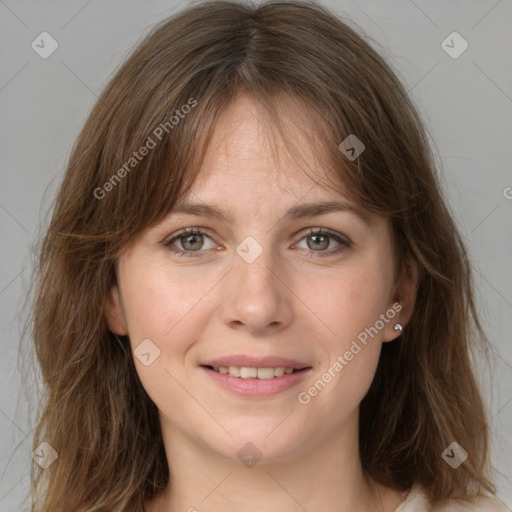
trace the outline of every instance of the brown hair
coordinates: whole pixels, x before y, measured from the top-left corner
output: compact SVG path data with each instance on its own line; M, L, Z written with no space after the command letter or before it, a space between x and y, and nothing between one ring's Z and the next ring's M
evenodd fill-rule
M105 309L108 292L116 280L115 264L120 253L146 229L163 218L194 181L221 111L241 92L248 94L264 108L275 127L281 115L293 113L317 136L317 153L336 180L360 205L391 220L397 269L402 272L411 261L421 270L414 313L399 342L384 343L374 381L360 406L360 454L365 472L381 484L404 491L414 483L422 484L432 502L496 489L488 477L488 426L472 360L475 349L489 343L480 325L474 303L470 268L463 242L443 197L424 127L406 91L389 66L353 28L316 3L295 1L259 4L213 1L192 6L156 26L120 67L93 108L72 151L41 249L33 319L33 338L46 392L34 436L33 449L46 440L58 453L58 459L46 469L32 463L33 509L44 512L143 510L143 501L165 487L169 477L157 410L138 379L127 337L116 337L107 327ZM469 455L461 467L454 471L440 455L452 441L457 441ZM350 162L337 147L350 134L356 135L367 147L360 157ZM130 160L151 139L155 144L145 156ZM161 139L154 134L158 126L163 130Z

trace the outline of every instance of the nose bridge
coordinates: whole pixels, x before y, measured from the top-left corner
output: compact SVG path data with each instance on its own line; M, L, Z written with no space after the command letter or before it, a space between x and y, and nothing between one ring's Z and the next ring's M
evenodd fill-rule
M234 257L234 268L231 274L230 288L231 292L224 306L224 320L228 323L239 325L243 324L251 330L263 330L269 326L284 325L290 320L291 315L289 293L278 275L282 266L271 247L265 247L253 237L249 236L238 245Z
M265 246L253 237L248 235L236 248L237 257L235 259L235 272L239 290L250 295L254 293L259 294L264 293L274 295L276 291L275 275L279 264L276 260L274 252L270 246Z

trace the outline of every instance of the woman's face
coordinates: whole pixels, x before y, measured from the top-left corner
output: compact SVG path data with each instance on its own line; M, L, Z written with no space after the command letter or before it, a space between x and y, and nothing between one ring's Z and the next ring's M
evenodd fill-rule
M267 462L292 458L338 436L351 440L357 430L358 408L372 381L383 342L394 340L400 333L392 327L411 316L413 281L404 279L399 287L395 282L389 223L384 217L357 213L356 207L339 194L322 187L282 155L277 169L254 103L242 96L225 110L203 168L190 193L180 200L181 212L173 212L159 224L148 229L118 261L118 285L111 289L108 312L109 326L116 333L129 335L139 379L159 410L164 439L179 438L215 454L233 458L260 458ZM314 168L314 157L306 135L298 145L320 180L322 170ZM344 203L346 209L318 208L328 202ZM224 214L222 218L208 212L214 209ZM190 233L177 234L185 227Z

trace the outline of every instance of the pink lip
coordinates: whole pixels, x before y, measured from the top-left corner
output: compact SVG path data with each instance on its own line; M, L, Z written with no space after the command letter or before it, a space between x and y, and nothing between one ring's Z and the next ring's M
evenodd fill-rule
M295 372L291 374L285 374L280 377L276 377L269 379L248 378L246 379L232 376L228 374L222 374L204 366L200 368L215 382L225 389L246 398L266 398L277 394L299 383L311 370L311 368L306 368ZM233 363L228 366L238 366ZM275 366L286 366L283 364L279 364ZM260 360L259 367L263 367Z
M230 356L203 362L200 363L201 366L207 366L218 367L222 366L227 367L231 366L244 367L266 368L273 367L281 367L299 369L308 368L309 365L296 360L278 357L274 357L270 356L258 358L256 357L244 355L240 355L236 356Z

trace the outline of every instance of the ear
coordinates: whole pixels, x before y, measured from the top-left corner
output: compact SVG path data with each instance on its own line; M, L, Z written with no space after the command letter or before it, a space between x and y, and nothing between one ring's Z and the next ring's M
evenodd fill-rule
M128 333L125 317L118 285L116 284L111 287L107 300L106 309L106 317L109 328L114 334L123 335L127 335Z
M419 280L419 271L416 261L407 261L404 265L402 271L397 280L394 293L388 311L395 311L395 315L386 325L383 334L383 341L385 342L394 340L401 334L401 330L395 330L394 327L399 322L404 330L412 315L416 299Z

